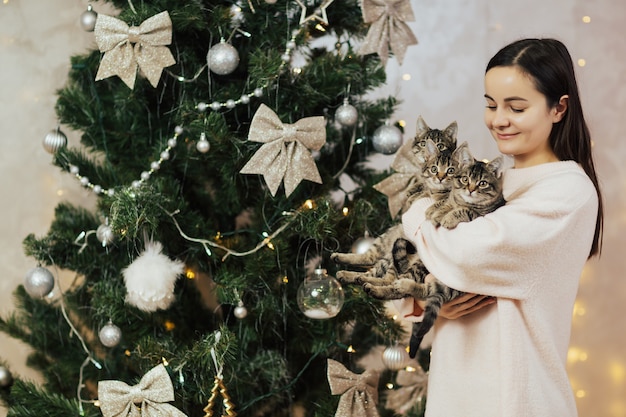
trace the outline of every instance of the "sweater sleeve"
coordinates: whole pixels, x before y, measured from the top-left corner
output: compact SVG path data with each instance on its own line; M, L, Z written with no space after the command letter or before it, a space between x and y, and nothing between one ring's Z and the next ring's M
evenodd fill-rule
M584 174L544 178L517 191L505 205L494 212L466 223L461 223L454 229L436 228L431 223L419 219L415 222L404 217L405 233L416 244L420 256L430 273L447 285L461 291L515 299L525 299L530 295L536 282L554 273L555 257L560 257L558 263L571 256L573 262L578 262L582 255L585 261L589 250L593 233L589 236L590 229L595 230L595 219L597 211L597 197L593 186Z

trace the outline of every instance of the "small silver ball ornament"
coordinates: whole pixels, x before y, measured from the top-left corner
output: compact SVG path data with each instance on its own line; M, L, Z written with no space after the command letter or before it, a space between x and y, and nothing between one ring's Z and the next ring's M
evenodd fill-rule
M111 348L117 346L120 342L122 337L122 333L121 329L110 321L106 325L101 328L99 332L99 339L102 344L106 347Z
M107 224L101 224L96 231L96 235L97 239L101 242L103 247L107 246L115 241L115 234L112 228Z
M352 253L359 254L363 254L367 252L371 248L373 243L375 239L370 237L368 233L365 233L364 237L357 239L353 244L351 248Z
M349 127L353 126L357 123L358 119L358 114L357 109L346 101L339 107L335 113L335 120L343 126Z
M42 298L48 295L53 290L55 283L54 277L50 271L43 267L35 267L28 271L25 277L24 288L29 295L34 298Z
M51 130L44 138L43 143L44 149L48 152L52 154L56 153L60 149L66 146L68 141L66 136L59 128Z
M409 354L404 347L397 345L388 347L383 351L382 360L383 364L390 370L399 370L405 368L410 360Z
M237 307L235 307L234 312L235 317L239 319L243 319L247 316L248 312L245 306L244 306L243 302L239 301Z
M206 137L206 135L203 131L200 136L200 138L196 144L196 149L201 153L207 153L210 149L210 144Z
M376 129L374 133L373 132L372 142L374 149L378 152L389 155L395 153L399 149L403 142L402 133L396 126L390 125L384 125Z
M13 382L13 378L11 372L6 367L2 366L0 366L0 388L6 388L10 386Z
M81 14L80 21L81 26L85 31L90 32L94 31L97 18L97 14L92 8L91 4L89 4L86 11Z
M207 54L207 62L209 70L218 75L224 75L232 73L237 68L240 59L238 52L234 46L222 40L221 42L211 47Z

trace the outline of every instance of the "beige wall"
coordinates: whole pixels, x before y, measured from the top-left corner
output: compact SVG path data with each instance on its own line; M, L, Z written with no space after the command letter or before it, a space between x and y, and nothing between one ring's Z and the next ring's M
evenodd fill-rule
M572 385L579 396L578 403L581 417L622 417L626 415L626 339L622 321L626 311L626 281L623 277L625 262L622 253L626 240L626 146L623 137L626 109L626 61L622 20L626 17L626 3L622 0L411 0L416 20L411 26L420 43L409 48L402 67L393 58L388 62L389 83L381 92L397 94L404 102L396 117L407 122L407 136L414 134L416 117L420 113L432 127L442 127L456 119L459 124L459 138L468 141L476 157L493 158L497 151L482 123L483 103L482 75L487 60L502 44L521 36L554 36L566 41L575 60L584 59L587 65L578 68L579 81L589 123L595 138L596 159L606 199L606 214L604 251L601 261L591 261L582 278L573 331L570 369ZM93 34L84 32L79 25L79 16L86 8L87 1L37 0L4 0L0 5L0 191L3 203L0 207L0 312L11 310L11 292L34 262L23 255L21 242L28 233L43 234L48 230L56 203L66 199L86 205L93 204L89 196L69 175L61 173L50 164L51 156L42 149L41 140L57 123L54 112L55 90L64 84L69 67L69 56L93 45ZM8 360L14 373L33 379L38 377L23 365L26 353L23 346L0 335L0 356ZM392 157L377 157L372 163L386 168ZM72 143L77 143L75 134L64 128ZM584 15L592 17L589 24L581 22ZM410 75L410 81L401 80L404 74Z

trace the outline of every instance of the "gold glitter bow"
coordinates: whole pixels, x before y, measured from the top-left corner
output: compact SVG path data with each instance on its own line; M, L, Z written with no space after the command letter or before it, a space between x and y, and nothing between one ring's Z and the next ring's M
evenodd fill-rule
M314 160L309 150L319 150L325 143L326 139L325 120L323 116L308 117L299 120L293 124L283 124L276 114L267 105L261 104L251 122L248 140L263 143L263 144L239 172L245 174L259 174L263 175L273 197L281 182L284 181L285 192L288 197L303 179L318 183L323 183Z
M360 375L352 373L340 363L332 359L328 359L328 378L332 395L341 395L335 417L379 417L377 409L378 391L377 391L379 375L372 371L366 371Z
M124 21L99 13L94 30L96 42L100 51L104 53L96 77L96 81L116 75L129 87L133 90L138 67L153 86L156 87L160 79L163 68L173 65L176 61L167 47L172 41L172 23L167 10L147 19L137 27L135 26L129 27Z
M395 172L380 182L374 185L373 188L388 196L388 206L392 219L402 210L406 208L404 206L408 199L408 192L413 186L417 180L416 177L420 173L421 169L413 151L413 141L409 141L402 145L398 151L391 165Z
M163 416L178 417L186 417L186 415L175 407L167 403L174 400L174 392L171 380L165 367L161 364L150 370L143 376L138 384L132 387L120 381L99 381L98 386L98 394L101 411L104 417L159 417Z
M405 21L416 21L414 16L409 0L363 0L362 9L363 19L365 23L371 23L367 36L359 51L360 54L364 55L377 52L385 66L389 53L389 45L401 65L408 46L417 44L418 42L415 36Z

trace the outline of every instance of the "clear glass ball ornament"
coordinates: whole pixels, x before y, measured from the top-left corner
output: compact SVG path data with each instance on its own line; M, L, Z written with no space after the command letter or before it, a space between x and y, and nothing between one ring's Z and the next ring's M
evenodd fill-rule
M81 14L80 18L80 22L81 26L85 31L90 32L94 31L97 18L97 12L93 11L93 7L89 4L86 11Z
M65 134L59 128L51 130L44 138L43 143L44 149L48 152L52 154L56 153L60 149L67 145L68 140Z
M395 126L386 124L376 129L373 134L372 139L372 143L374 148L377 152L389 155L395 153L400 147L403 141L402 132Z
M55 283L52 273L47 269L43 267L35 267L28 271L25 277L24 284L24 288L29 295L34 298L42 298L48 295L53 290Z
M6 388L10 386L13 382L13 377L9 369L3 366L0 366L0 387L2 388Z
M207 62L209 70L214 73L220 75L224 75L232 73L238 66L240 58L237 49L230 44L222 40L222 41L210 48L207 54Z
M98 334L100 342L106 347L111 348L117 346L120 342L122 337L122 333L121 329L110 321L106 325L101 328Z
M314 319L326 319L334 317L340 312L344 302L345 297L343 289L341 285L337 279L327 274L325 269L317 268L312 275L306 277L298 289L297 296L298 305L302 312L308 317Z
M393 370L399 370L405 368L410 360L409 355L405 348L399 345L395 345L386 348L383 352L382 357L382 362L388 369Z

